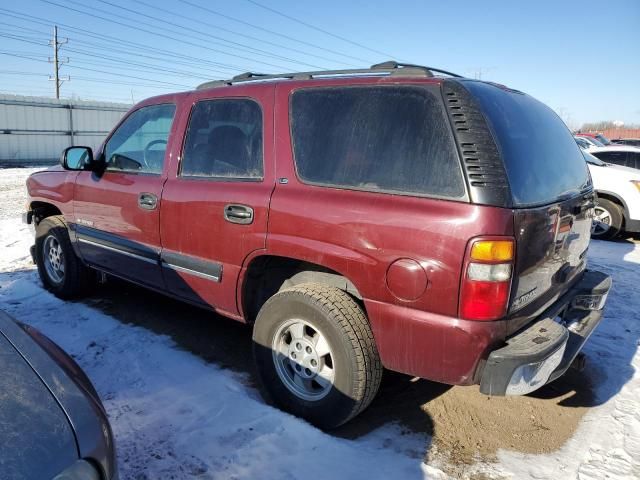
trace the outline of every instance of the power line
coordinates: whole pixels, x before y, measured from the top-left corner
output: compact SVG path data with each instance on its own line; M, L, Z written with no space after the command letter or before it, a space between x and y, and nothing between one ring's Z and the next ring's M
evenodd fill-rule
M167 62L164 57L153 56L140 53L135 53L130 51L119 49L109 45L102 45L82 39L78 41L84 44L96 46L101 49L108 49L109 52L118 52L127 55L133 56L136 58L141 57L163 62ZM187 74L187 72L172 69L162 65L154 65L141 63L139 60L135 62L123 60L119 59L119 63L134 65L144 65L162 72L175 72L181 74ZM98 58L107 58L104 54L102 50L96 52L91 49L87 52L86 50L80 50L70 47L66 47L68 51ZM14 35L0 33L0 37L8 38L22 42L40 46L46 46L46 44ZM208 71L217 73L227 78L227 73L207 68L199 74L188 74L188 76L198 77L204 79L209 79L212 77L201 74ZM173 59L171 63L189 66L194 66L198 67L202 70L202 63L192 62L185 62ZM75 37L68 38L73 41ZM12 52L15 53L25 53L23 52Z
M278 59L311 67L323 69L323 67L291 58L276 54L241 43L236 42L187 26L172 22L172 26L178 27L186 31L193 32L199 35L223 41L232 45L231 49L240 47L243 51L247 51L260 55ZM140 12L136 10L115 4L107 0L97 0L97 1L128 12L166 24L166 20L155 16ZM73 0L66 0L72 3L76 4L80 3ZM201 38L190 36L190 38L194 38L201 41ZM100 11L114 15L113 13L102 10ZM187 35L183 32L180 33L184 36Z
M318 27L293 17L287 14L262 4L254 0L247 0L249 3L271 12L307 27L356 46L374 53L385 56L387 58L394 58L394 56L388 54L375 49L373 49L357 42L351 40Z
M235 31L219 25L214 25L210 23L190 16L186 16L180 13L172 11L153 5L141 0L133 0L134 2L156 10L194 22L212 28L223 31L245 38L254 40L258 42L301 54L323 60L348 66L358 66L354 64L341 61L294 48L290 45L285 45L273 42L266 39Z
M88 12L65 5L60 4L50 0L40 0L39 1L52 5L89 16L93 18L97 18L141 32L143 32L166 39L170 39L184 44L193 46L221 54L243 59L254 63L258 63L279 69L286 68L279 65L231 53L204 45L191 42L178 37L174 37L166 34L166 31L170 31L179 35L183 33L173 31L165 28L162 34L146 29L140 27L140 24L145 25L149 24L140 21L136 21L137 25L131 25L117 20L113 20L96 14L94 11ZM111 13L108 14L118 18L124 17ZM158 28L154 26L152 28Z
M165 85L191 89L193 87L189 85L181 84L176 83L157 80L141 77L123 74L121 73L114 73L102 70L95 69L89 68L73 65L67 65L67 68L77 69L99 73L110 75L115 75L119 77L129 78L147 81ZM0 52L0 55L5 55L14 57L27 59L27 60L40 62L49 63L49 62L45 60L41 61L21 55Z
M271 30L265 28L245 21L225 14L192 2L188 0L178 0L178 1L199 9L221 17L271 34L308 46L347 58L368 64L372 62L367 60L337 51L324 47L322 47L306 41L300 40L285 34Z
M166 86L161 86L142 83L130 82L122 82L115 80L107 80L99 78L80 76L74 76L74 80L81 81L85 81L93 83L101 83L111 85L136 86L146 87L151 88L166 89ZM48 77L48 74L44 73L38 73L22 71L4 70L0 70L0 74L28 76Z
M66 50L73 53L94 58L98 58L108 60L112 62L127 65L128 70L159 72L164 74L169 73L185 77L203 79L210 79L210 76L206 76L201 73L198 73L171 69L164 66L148 64L138 61L128 61L120 58L108 56L101 52L96 53L94 52L76 49L68 46ZM41 57L46 55L28 52L14 51L4 51L8 53ZM16 40L43 46L37 42L21 39ZM95 65L114 66L107 64L94 62ZM0 37L13 38L12 36L0 34ZM129 65L136 67L143 67L143 69L131 68ZM91 64L92 63L84 60L81 63Z
M88 53L84 51L71 48L67 48L68 51L92 58L98 58L113 62L112 64L107 64L99 62L90 62L86 60L81 60L81 64L90 64L108 66L114 66L113 63L127 65L127 71L138 70L138 71L157 72L165 74L170 73L179 76L191 78L206 79L211 78L199 73L177 70L167 69L161 66L154 65L138 62L129 61L112 57L102 54L98 54Z
M55 22L60 26L77 33L104 41L114 42L121 45L128 46L145 51L155 53L174 58L184 59L195 63L202 67L202 63L219 68L230 70L235 72L247 70L239 67L213 61L205 58L178 53L164 49L160 49L136 42L123 40L119 38L105 34L98 34L88 30L68 25L61 22ZM50 27L50 21L41 17L25 14L7 9L1 8L0 9L6 15L20 20ZM107 47L111 49L111 46Z

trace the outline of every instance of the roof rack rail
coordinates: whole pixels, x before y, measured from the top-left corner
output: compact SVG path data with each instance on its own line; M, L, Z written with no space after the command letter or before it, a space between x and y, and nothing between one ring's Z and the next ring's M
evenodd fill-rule
M401 63L394 61L388 61L373 65L369 68L333 70L271 74L267 74L252 72L246 72L235 76L228 80L216 80L203 83L197 87L198 90L223 86L252 81L259 81L279 79L310 79L315 77L319 77L359 75L377 75L384 74L396 76L413 76L434 77L433 72L439 73L454 77L461 77L460 75L436 68L412 64Z
M370 66L371 70L396 70L402 67L402 71L409 69L419 69L426 70L432 72L441 73L449 76L458 78L462 78L462 76L451 72L427 66L416 65L414 64L401 63L394 61L388 61L376 64Z

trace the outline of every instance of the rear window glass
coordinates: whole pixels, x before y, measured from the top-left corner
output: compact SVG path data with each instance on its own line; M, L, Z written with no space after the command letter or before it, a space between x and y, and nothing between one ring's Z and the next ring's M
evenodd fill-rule
M346 87L299 90L293 94L291 105L291 124L295 160L298 174L301 179L311 183L357 189L459 198L464 195L464 184L457 155L441 101L435 94L422 87L377 87Z
M585 160L578 145L561 119L549 107L527 95L481 82L469 81L464 85L478 100L487 118L505 163L505 167L515 206L521 206L550 203L562 197L580 192L590 185L590 178Z

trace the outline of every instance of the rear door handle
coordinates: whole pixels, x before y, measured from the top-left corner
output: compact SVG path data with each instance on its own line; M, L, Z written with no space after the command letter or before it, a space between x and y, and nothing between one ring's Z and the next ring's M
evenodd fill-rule
M239 224L251 224L253 220L253 216L254 212L252 207L246 205L236 204L227 204L224 208L224 218L229 222Z
M146 193L144 192L139 195L138 200L138 206L143 209L148 210L154 210L157 206L158 197L152 193Z

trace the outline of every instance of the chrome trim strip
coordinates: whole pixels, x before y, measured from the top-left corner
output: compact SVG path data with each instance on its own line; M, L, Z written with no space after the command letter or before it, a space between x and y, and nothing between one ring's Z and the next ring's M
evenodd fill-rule
M197 271L184 267L176 265L162 261L162 267L167 268L181 272L189 274L217 282L220 282L221 280L220 276L212 275Z
M87 244L101 248L118 253L133 258L153 264L157 265L158 264L157 260L138 255L119 249L96 242L82 238L78 238L79 242Z

